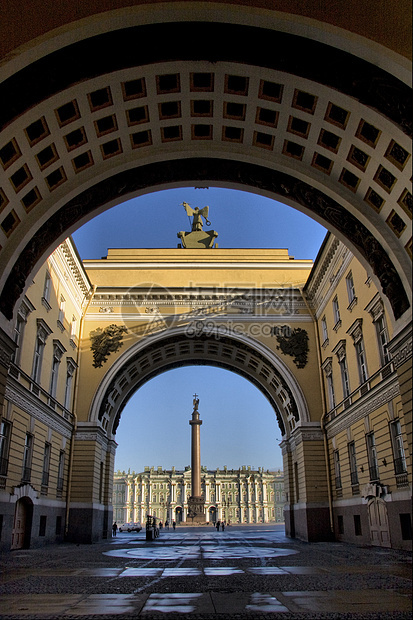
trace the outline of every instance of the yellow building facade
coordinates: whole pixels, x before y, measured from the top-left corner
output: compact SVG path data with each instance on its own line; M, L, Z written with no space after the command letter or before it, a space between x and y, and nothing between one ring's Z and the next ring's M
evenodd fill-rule
M397 371L407 362L392 356L392 325L386 303L360 263L335 236L328 234L316 261L293 259L286 250L179 249L110 249L104 259L80 261L70 239L59 246L36 277L23 302L15 328L16 353L6 378L6 399L2 414L1 479L2 548L10 549L63 539L90 543L109 535L113 517L113 475L117 426L122 423L122 411L132 394L155 375L174 367L195 364L213 364L238 373L258 387L271 403L282 437L286 534L305 540L340 540L405 548L411 541L411 468L405 407ZM261 424L259 412L253 412L257 424Z

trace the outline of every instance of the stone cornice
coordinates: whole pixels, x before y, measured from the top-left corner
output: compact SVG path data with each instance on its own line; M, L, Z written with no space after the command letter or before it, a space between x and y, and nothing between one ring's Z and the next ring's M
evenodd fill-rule
M327 435L328 439L333 437L353 424L364 418L382 406L390 402L400 394L399 385L395 372L391 377L380 383L364 396L356 401L355 403L335 418L326 424Z
M6 399L40 422L68 439L71 438L73 427L71 423L60 416L44 402L39 399L32 393L16 381L13 377L9 375L5 395Z
M403 365L407 361L411 360L412 356L412 335L411 326L408 326L393 338L388 345L388 349L392 357L392 360L396 369Z

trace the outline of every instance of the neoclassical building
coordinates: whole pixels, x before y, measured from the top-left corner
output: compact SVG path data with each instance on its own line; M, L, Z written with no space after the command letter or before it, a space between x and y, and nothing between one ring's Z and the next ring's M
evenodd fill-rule
M117 428L122 422L122 410L132 394L155 375L174 367L199 363L219 366L240 374L259 388L271 403L282 435L284 502L283 515L287 535L305 540L335 540L407 549L411 543L411 497L412 481L408 400L409 345L394 333L390 308L364 267L338 238L328 232L315 262L291 258L287 250L178 249L112 249L104 259L81 261L70 238L62 243L37 273L20 304L12 340L16 350L4 379L6 388L1 417L0 452L0 496L1 548L6 550L50 543L62 540L92 542L108 536L115 511L116 519L143 520L148 511L185 520L191 473L151 469L135 474L120 475L129 495L112 488ZM243 522L278 520L280 513L273 472L241 470L202 471L202 482L208 517ZM253 413L256 423L261 424L259 411Z
M262 468L253 471L250 466L243 466L237 470L223 469L209 470L205 467L201 467L201 482L202 494L205 500L205 510L206 522L213 523L219 520L229 524L282 522L284 506L284 481L282 471L271 472ZM191 519L188 515L188 498L191 494L191 471L189 466L183 470L164 470L160 467L145 467L143 472L135 473L117 471L114 475L113 496L113 515L118 524L129 521L139 521L144 525L147 515L158 517L162 522L190 523Z

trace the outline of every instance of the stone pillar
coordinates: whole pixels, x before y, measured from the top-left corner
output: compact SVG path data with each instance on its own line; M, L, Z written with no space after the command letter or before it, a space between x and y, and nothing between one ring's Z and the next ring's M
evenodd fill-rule
M188 501L188 516L191 523L205 523L204 499L201 490L201 470L200 447L200 426L202 422L199 417L198 405L200 401L195 393L193 402L194 406L192 418L189 422L192 428L191 437L191 495Z
M192 415L192 420L188 423L192 426L191 441L191 478L192 490L191 497L201 497L201 472L200 449L200 426L202 422L199 417L198 406L198 400L195 394L194 403L194 409Z

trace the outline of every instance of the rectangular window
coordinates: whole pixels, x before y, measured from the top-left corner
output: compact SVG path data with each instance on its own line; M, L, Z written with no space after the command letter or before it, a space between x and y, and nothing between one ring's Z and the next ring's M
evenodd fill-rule
M57 492L60 493L63 491L64 479L64 469L65 453L62 449L59 454L58 472L57 483Z
M33 435L29 433L26 433L25 443L24 448L23 459L22 482L30 482L31 478L31 470L33 447Z
M322 336L323 342L324 344L327 340L328 342L328 334L326 317L325 316L321 318Z
M366 436L367 449L369 468L370 481L379 481L379 471L378 466L377 451L375 441L375 437L373 431Z
M349 305L353 303L355 301L356 297L354 283L353 276L351 272L347 275L346 279L347 291L348 295Z
M57 386L58 374L60 359L53 355L51 374L50 387L49 391L51 396L54 398L56 397Z
M400 515L399 513L401 529L402 537L403 540L412 540L412 530L411 515L408 513L401 513Z
M66 302L63 296L61 296L59 306L58 322L62 328L64 326L65 306Z
M334 327L336 330L341 323L339 305L337 296L333 299L332 303L333 309L333 316L335 325Z
M407 468L401 428L400 421L396 420L390 423L390 427L394 459L394 464L395 474L402 474L407 472Z
M46 271L44 285L43 292L43 296L42 300L48 303L49 305L50 301L52 284L50 272Z
M62 517L57 515L56 520L55 535L57 536L61 535L62 525Z
M7 476L8 469L9 453L11 434L11 423L3 419L0 424L0 476Z
M16 320L13 337L14 341L16 345L16 349L13 353L12 359L13 363L18 364L20 360L20 356L21 346L23 338L24 329L26 322L24 318L18 313Z
M42 483L42 487L47 487L49 483L50 460L51 452L51 444L47 442L45 444L43 460Z
M339 361L340 367L341 375L343 391L343 397L346 398L350 395L350 388L348 370L346 357L344 357Z
M360 515L353 515L354 519L354 532L356 536L361 536L362 534L361 522L361 518Z
M341 489L342 487L341 474L340 459L339 452L340 451L336 450L333 453L334 462L335 478L335 485L336 489Z
M338 532L341 536L342 535L344 534L344 520L342 515L338 515L337 519L338 527Z
M348 444L348 451L350 467L351 486L358 485L359 481L358 482L357 464L355 444L354 440Z
M32 371L32 378L36 383L40 383L41 373L41 369L43 357L44 348L45 344L41 338L37 335L35 346Z
M41 537L45 536L46 532L47 515L42 515L40 516L39 531L39 537Z
M376 327L376 331L378 340L379 352L382 365L385 365L391 361L390 355L388 349L388 335L386 322L384 314L382 314L375 323Z
M366 357L363 338L361 338L355 343L355 347L358 367L360 382L362 384L366 382L368 378Z
M328 374L326 378L327 380L327 385L330 408L331 409L332 409L336 406L335 397L334 386L332 374Z

